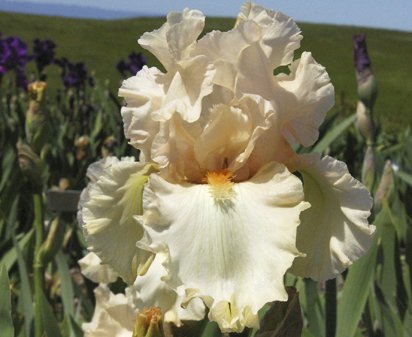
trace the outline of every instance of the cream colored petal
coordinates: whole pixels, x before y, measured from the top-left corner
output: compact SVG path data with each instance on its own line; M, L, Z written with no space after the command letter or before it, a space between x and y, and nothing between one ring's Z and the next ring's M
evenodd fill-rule
M96 283L109 283L117 281L118 275L109 265L101 263L101 260L95 253L91 252L78 261L78 263L81 269L82 274L92 281Z
M318 138L319 134L319 127L325 117L327 112L334 104L334 88L324 67L319 64L315 61L310 53L304 52L299 60L296 60L291 66L291 73L287 76L278 76L279 81L278 84L283 90L274 91L277 103L278 101L282 112L283 134L291 143L298 143L306 146L310 146L314 144Z
M297 275L321 281L335 277L365 253L371 245L375 227L367 224L372 206L372 199L365 186L351 176L345 164L327 156L321 159L319 154L307 154L299 156L296 165L304 180L305 199L311 204L311 208L301 214L301 224L298 229L297 240L297 246L300 251L306 254L306 257L300 257L295 260L291 271Z
M181 62L177 65L177 70L173 75L168 86L166 96L162 108L156 111L152 114L152 118L157 121L164 121L170 119L175 112L180 115L182 119L188 122L193 122L199 119L202 108L202 102L203 98L211 93L213 89L213 84L212 80L215 72L213 65L209 63L206 57L202 56L198 56Z
M293 59L293 52L300 47L300 41L302 38L299 28L291 18L279 12L275 12L250 2L246 2L241 8L238 18L238 23L245 21L252 21L258 24L261 29L262 37L260 41L260 45L269 61L272 68L273 69L279 66L290 64Z
M215 76L213 80L215 84L219 85L234 91L236 83L238 70L238 60L243 50L251 44L259 40L260 36L260 30L258 26L251 22L244 22L238 27L227 32L215 31L210 32L200 39L193 52L196 55L205 55L209 61L213 63L216 69Z
M247 95L242 97L238 102L232 102L232 105L215 105L211 110L208 116L208 120L202 132L196 140L194 148L196 159L202 169L210 171L220 170L226 168L235 174L237 180L244 180L250 177L251 166L253 171L255 164L248 160L250 156L256 149L255 145L263 135L272 126L274 111L272 105L258 96ZM268 158L265 162L260 164L259 169L268 162L273 160L273 158ZM276 139L273 133L271 146L275 146ZM257 172L256 169L253 174Z
M160 131L156 136L153 142L152 153L152 157L153 161L159 164L159 168L162 175L170 181L177 181L187 180L201 182L202 178L202 172L195 158L193 148L195 140L193 136L189 131L191 124L184 121L178 114L174 114L172 118L167 122L162 123Z
M145 308L154 306L160 308L164 316L164 321L173 323L178 326L182 324L181 320L202 320L205 314L205 308L203 303L200 299L196 299L189 304L186 308L182 308L182 301L184 293L180 292L179 294L167 285L163 279L167 277L167 271L163 265L165 258L164 254L158 253L155 258L149 269L145 275L137 277L135 283L126 289L126 294L132 306L140 310Z
M162 107L166 95L164 91L165 81L165 76L157 68L147 68L145 65L142 70L138 72L136 76L131 77L123 82L122 86L119 90L119 96L125 98L126 106L121 109L121 113L124 125L124 133L130 144L140 150L146 158L150 159L150 149L154 136L159 129L159 122L152 120L152 113Z
M87 186L81 193L79 202L78 206L77 219L80 227L83 228L84 225L82 211L85 203L90 200L90 190L92 186L99 178L103 176L108 169L113 165L118 163L119 159L117 157L109 156L100 160L89 165L89 166L85 175L89 178L90 182ZM134 157L123 157L120 161L129 162L133 162L135 161Z
M82 328L85 337L131 337L133 332L134 323L136 315L135 311L128 303L126 297L122 294L114 295L106 285L100 285L94 290L96 301L95 311L91 322L82 324Z
M248 143L254 128L253 122L248 113L243 111L240 107L237 107L221 104L213 107L210 116L210 121L205 127L199 138L196 142L194 148L197 160L200 166L207 170L219 170L227 167L244 149Z
M303 200L302 183L281 164L271 163L264 167L249 181L233 184L226 200L219 199L215 189L220 186L181 184L171 184L155 174L151 175L144 192L144 210L143 223L147 236L139 244L147 244L149 249L169 253L167 282L172 288L185 290L187 302L196 297L201 297L209 308L209 318L216 321L223 331L242 331L245 326L258 326L257 312L265 303L276 300L284 301L288 298L283 283L283 276L299 253L295 247L296 233L300 212L309 206ZM221 188L231 188L226 185Z
M203 29L205 20L204 16L200 11L194 10L184 9L182 13L174 12L169 13L167 17L167 22L160 28L151 32L144 33L138 42L141 46L149 51L156 56L159 61L163 64L167 71L174 71L177 62L184 58L189 54L191 49L197 38Z
M90 250L94 252L101 258L103 263L111 266L126 282L131 283L135 280L137 268L143 262L147 256L146 252L139 251L136 247L136 242L142 237L143 231L139 224L132 217L142 213L141 196L143 188L148 176L155 169L150 165L127 161L119 161L106 168L104 172L97 181L89 184L88 191L88 200L82 205L81 214L85 236Z

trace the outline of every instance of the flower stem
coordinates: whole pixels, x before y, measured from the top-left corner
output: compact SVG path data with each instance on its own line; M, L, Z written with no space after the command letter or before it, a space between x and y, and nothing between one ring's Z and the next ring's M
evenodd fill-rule
M335 337L336 333L336 279L331 279L326 281L326 300L325 304L326 320L326 337Z
M42 319L41 312L41 302L42 294L44 286L44 267L40 257L40 249L44 239L44 230L43 226L44 213L43 202L41 194L35 193L33 196L34 210L35 248L34 263L33 267L34 271L34 285L35 315L34 321L35 329L35 337L42 337L43 333Z

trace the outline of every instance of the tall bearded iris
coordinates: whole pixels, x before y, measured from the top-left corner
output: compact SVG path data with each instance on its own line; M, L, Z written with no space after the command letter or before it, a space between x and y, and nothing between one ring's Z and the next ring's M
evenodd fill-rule
M181 13L171 12L162 27L141 37L138 42L160 60L167 72L146 67L123 83L118 94L127 101L122 113L126 136L132 145L141 151L141 162L110 159L99 165L99 172L83 195L80 216L90 248L136 289L144 299L145 273L155 255L155 261L147 272L154 268L159 271L151 274L151 284L157 279L160 294L175 292L183 308L196 302L196 309L202 302L209 310L209 319L216 321L222 331L241 331L246 327L259 326L257 312L266 302L287 300L283 278L288 269L300 276L323 280L335 277L368 250L374 229L367 221L372 203L370 195L364 186L350 175L345 164L334 159L313 154L297 155L292 148L293 143L311 147L318 138L318 128L334 102L334 90L326 71L307 51L294 61L294 51L300 47L300 30L290 17L247 2L241 9L235 28L227 32L214 31L197 40L204 27L204 17L200 11L186 9ZM275 68L288 65L290 72L273 75ZM303 182L294 174L298 170Z

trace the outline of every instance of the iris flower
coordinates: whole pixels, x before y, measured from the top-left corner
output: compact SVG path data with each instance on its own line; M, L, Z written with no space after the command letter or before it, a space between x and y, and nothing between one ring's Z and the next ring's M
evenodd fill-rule
M145 299L146 275L152 273L151 283L160 285L151 294L148 305L157 296L174 292L190 316L204 305L208 308L208 318L217 322L222 331L229 332L259 325L257 312L268 302L288 300L283 280L287 272L321 281L335 277L366 252L371 243L374 227L368 224L372 200L366 188L349 173L345 164L327 156L322 158L317 154L300 155L294 152L293 145L311 146L318 140L320 125L334 102L334 90L326 71L307 51L294 60L294 52L300 47L301 33L294 21L285 15L248 2L242 7L235 27L228 32L212 31L197 40L204 27L204 15L195 9L169 13L166 24L154 31L146 33L138 40L141 46L155 55L167 72L145 66L138 74L124 81L118 93L127 102L121 112L126 135L131 145L141 151L140 162L110 158L95 165L99 174L95 176L82 198L80 218L91 250L110 266ZM285 72L274 71L285 67L289 70Z

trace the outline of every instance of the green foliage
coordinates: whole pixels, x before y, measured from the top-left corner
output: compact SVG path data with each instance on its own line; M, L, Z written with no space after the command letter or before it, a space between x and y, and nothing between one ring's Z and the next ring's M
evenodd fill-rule
M11 297L9 280L7 270L4 265L0 264L0 301L2 304L0 307L0 329L2 336L7 337L14 337L14 330L13 323L11 315L12 311L11 306Z

